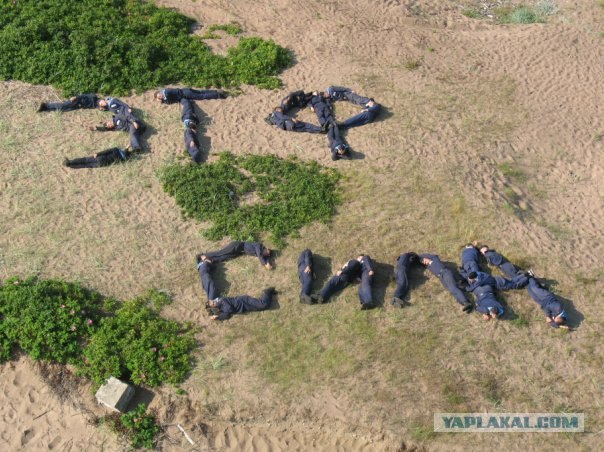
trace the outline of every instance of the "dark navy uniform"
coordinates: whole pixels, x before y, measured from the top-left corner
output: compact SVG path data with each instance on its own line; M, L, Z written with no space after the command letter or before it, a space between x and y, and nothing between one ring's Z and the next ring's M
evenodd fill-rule
M320 125L325 128L329 124L333 123L334 124L336 123L332 108L328 100L327 100L321 95L317 95L312 97L309 103L316 115L318 119Z
M269 262L268 258L262 254L265 248L261 243L255 242L233 241L221 249L213 252L201 253L214 262L222 262L239 256L244 254L252 256L257 256L261 263L265 265Z
M199 121L194 109L194 104L192 100L186 99L180 99L180 103L182 107L182 113L181 118L185 127L189 127L191 125L198 125Z
M539 284L539 283L536 279L531 277L528 282L527 291L534 301L539 304L546 316L552 319L560 315L566 320L566 313L561 303L554 294ZM554 322L553 326L550 322L551 326L557 327L558 325Z
M193 127L185 127L184 134L184 140L185 146L189 154L194 162L199 164L203 162L203 157L200 151L199 147L199 143L197 137L197 130Z
M338 86L329 86L326 91L331 99L335 101L347 101L357 105L364 106L372 99L360 95L354 92L349 88Z
M310 249L303 250L298 259L298 276L301 283L301 287L300 300L309 304L312 287L312 282L314 270L313 261L313 257L312 253ZM308 272L304 271L308 268L311 270Z
M529 278L524 274L515 275L511 280L500 276L493 276L483 272L479 271L475 273L477 274L476 280L467 287L466 291L473 291L477 286L488 285L500 290L507 291L507 290L520 289L526 286L528 283Z
M112 97L106 97L105 100L107 104L106 109L114 114L127 116L132 114L130 106L125 103L119 99Z
M466 246L462 251L461 257L462 267L463 270L460 273L465 277L471 273L480 271L479 262L479 251L473 246Z
M324 133L322 128L313 124L301 121L294 120L294 118L275 109L267 118L268 122L280 129L287 131L314 133Z
M395 277L396 279L396 288L393 297L398 300L393 301L401 300L399 302L405 299L410 287L409 282L409 273L412 265L418 263L419 259L418 255L412 251L408 253L402 254L397 258L396 273Z
M489 284L476 286L473 292L476 298L476 310L481 313L489 315L494 309L497 313L497 316L500 317L504 312L503 306L499 303L495 297L494 291L494 287Z
M180 102L183 99L196 100L219 99L224 97L224 94L216 90L199 90L191 88L185 88L181 89L175 88L166 88L161 90L160 90L162 97L162 103L169 104Z
M360 261L362 269L361 270L361 280L358 291L359 298L362 305L366 308L371 308L375 307L373 300L372 286L373 282L373 264L372 260L369 255L364 255Z
M83 94L76 96L74 96L74 100L70 99L66 101L62 102L54 103L44 103L40 105L39 111L62 111L60 112L72 111L78 109L91 109L97 107L98 97L94 94Z
M218 305L217 307L221 313L218 316L218 320L226 320L235 314L243 313L253 311L262 311L267 309L270 307L273 290L265 290L260 299L245 295L234 297L220 297L214 300Z
M145 128L144 124L133 116L131 115L113 115L112 118L113 128L108 128L104 126L95 127L97 131L126 131L129 133L130 141L130 147L133 151L137 151L141 149L141 147L139 139Z
M366 106L361 112L347 119L343 123L339 124L342 129L347 129L357 127L368 124L374 120L379 114L381 110L381 104L375 103L371 106Z
M438 277L441 283L453 296L457 301L459 303L465 306L469 304L469 303L464 293L457 285L453 272L442 263L437 255L427 254L419 254L420 262L424 257L432 261L427 267L430 272Z
M350 159L350 149L348 145L341 136L338 125L334 122L329 125L328 132L328 137L329 145L332 157L334 161L341 159Z
M493 249L489 249L484 255L488 263L497 267L500 268L505 275L510 278L514 278L520 271L502 255Z
M349 261L342 267L340 275L333 276L321 290L319 294L319 302L325 302L336 292L342 290L349 284L361 276L362 264L355 259Z
M113 164L113 163L122 162L130 159L133 153L127 150L124 150L117 148L111 148L100 152L94 157L87 157L72 159L67 159L63 162L65 166L76 169L87 168L96 168Z
M202 261L198 263L197 267L200 277L201 285L203 289L207 294L209 300L213 300L218 296L215 286L211 273L213 267L212 263L206 261Z
M313 95L312 93L305 93L301 90L299 90L294 92L290 93L282 99L280 103L280 107L285 114L288 111L293 108L305 108Z

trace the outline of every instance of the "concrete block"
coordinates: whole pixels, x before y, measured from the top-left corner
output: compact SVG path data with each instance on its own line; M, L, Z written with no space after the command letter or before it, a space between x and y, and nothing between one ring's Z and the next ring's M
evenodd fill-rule
M110 377L105 385L101 386L95 395L97 402L102 404L113 410L120 412L125 412L128 404L134 395L135 391L133 387L113 377Z

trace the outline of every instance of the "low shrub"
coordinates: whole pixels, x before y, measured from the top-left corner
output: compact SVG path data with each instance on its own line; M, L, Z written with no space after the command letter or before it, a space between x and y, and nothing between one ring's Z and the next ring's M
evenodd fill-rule
M32 277L25 280L14 278L8 279L0 289L0 359L5 360L10 359L11 351L17 346L27 352L33 359L75 364L79 362L83 348L96 329L105 302L100 294L83 288L79 284L55 280L42 280Z
M164 191L173 196L185 216L203 222L210 220L213 224L202 233L211 240L218 240L225 236L240 240L258 240L261 233L268 232L277 246L284 246L284 238L305 225L317 221L327 222L335 212L335 207L341 202L337 190L338 172L322 167L315 162L302 162L294 158L285 160L274 156L243 155L237 157L229 153L221 153L218 162L203 165L173 164L161 168L159 175Z
M230 49L226 57L213 54L203 40L189 33L193 20L173 10L156 6L151 2L136 0L21 0L17 2L0 2L0 78L20 80L36 84L50 84L63 90L65 95L87 92L100 92L116 95L123 95L178 82L196 87L219 86L234 86L244 83L270 88L280 87L280 80L275 76L292 62L291 53L273 42L251 37L240 38L237 46ZM241 30L237 24L214 26L231 34L239 34Z
M161 318L159 314L162 305L169 301L165 295L155 291L150 291L145 295L123 303L113 316L102 318L97 332L93 335L84 351L84 360L79 369L81 374L88 376L98 385L102 384L111 376L131 381L135 384L151 386L158 386L164 383L181 383L191 369L189 354L196 344L192 330L174 321Z
M160 431L160 427L156 424L155 416L151 413L147 413L147 406L144 404L139 404L136 408L127 413L120 415L109 415L101 419L101 423L107 425L114 431L119 434L124 436L130 443L133 448L145 448L150 449L154 447L157 435Z

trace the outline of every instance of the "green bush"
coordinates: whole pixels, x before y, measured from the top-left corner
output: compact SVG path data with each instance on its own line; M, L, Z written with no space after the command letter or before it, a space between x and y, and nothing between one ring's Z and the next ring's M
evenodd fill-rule
M18 346L29 354L32 358L74 364L78 363L85 343L96 330L102 309L103 299L100 294L82 288L79 284L53 280L39 280L33 277L25 280L10 278L0 289L0 360L9 360L13 347Z
M154 415L146 412L147 408L145 404L139 404L136 408L125 414L119 415L110 415L103 418L101 422L106 424L113 430L119 434L124 435L134 449L143 447L150 449L154 447L155 440L157 435L160 431L160 429L156 422Z
M157 7L153 3L136 0L21 0L17 2L6 1L0 2L0 79L15 79L37 84L50 84L62 89L66 95L84 92L103 92L108 94L121 95L179 82L193 86L235 86L242 83L255 84L268 88L280 87L280 80L275 76L293 61L289 52L272 41L265 41L259 38L241 38L237 46L231 49L226 57L213 54L202 40L189 34L193 20L170 9ZM240 31L235 24L216 27L230 33Z
M98 331L91 337L88 345L84 350L84 361L79 369L82 374L88 376L98 385L102 384L111 376L132 381L133 383L157 387L163 383L180 383L192 368L189 355L196 343L190 328L183 328L177 322L161 318L158 313L162 305L168 302L167 297L155 291L149 291L146 295L124 303L113 316L101 319Z
M335 212L335 208L340 200L336 189L339 175L336 171L322 167L315 162L302 162L292 158L286 160L273 156L244 155L237 157L229 153L221 153L218 162L203 165L171 164L161 169L159 176L164 190L174 198L185 216L202 222L210 221L214 224L203 232L210 240L218 240L225 236L240 240L257 240L262 232L270 232L270 238L279 246L283 246L285 237L307 224L317 221L327 222Z

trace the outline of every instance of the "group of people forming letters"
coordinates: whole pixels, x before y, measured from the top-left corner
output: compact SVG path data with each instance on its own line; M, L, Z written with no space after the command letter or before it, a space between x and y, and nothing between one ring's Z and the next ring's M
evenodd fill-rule
M501 254L485 245L474 243L465 246L461 254L461 267L455 270L449 269L436 254L407 252L398 256L393 278L397 282L391 303L394 307L403 308L407 303L413 268L426 269L438 278L443 286L461 306L463 312L469 313L474 309L482 315L485 320L499 319L505 315L505 307L496 299L496 292L526 288L529 295L541 308L549 325L555 328L566 327L567 314L560 300L540 282L531 270L526 271L518 268ZM276 292L272 287L264 290L260 299L246 295L228 298L219 296L212 277L212 273L217 263L243 255L256 256L267 269L271 269L271 250L256 242L233 241L221 250L197 254L196 259L202 287L208 298L206 306L213 320L227 320L232 314L269 309L271 298ZM362 311L377 308L373 293L373 283L376 265L370 256L361 254L345 263L318 292L313 293L313 281L315 277L313 254L310 249L304 249L298 257L298 277L301 284L300 302L311 305L327 303L332 296L354 282L359 282L358 293ZM498 268L505 276L494 276L482 270L481 261ZM473 294L474 302L469 298L468 294Z
M372 122L380 114L381 106L372 99L360 95L354 92L349 88L338 86L330 86L324 91L305 92L301 90L293 92L284 97L279 104L266 118L267 123L285 131L315 133L326 133L328 137L328 145L333 160L350 159L351 155L350 148L339 131L361 126ZM332 106L333 101L347 101L362 108L361 112L341 122L336 121ZM319 125L301 121L291 115L293 110L306 108L307 106L316 114Z

